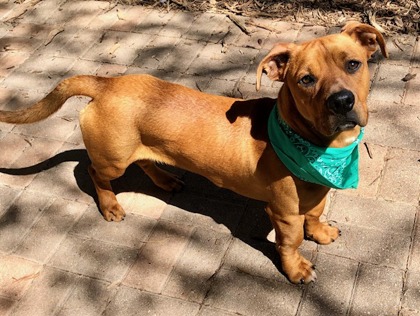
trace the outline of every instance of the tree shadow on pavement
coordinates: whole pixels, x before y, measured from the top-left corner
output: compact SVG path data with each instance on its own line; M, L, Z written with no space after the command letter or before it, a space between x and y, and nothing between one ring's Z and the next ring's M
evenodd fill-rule
M184 174L183 179L186 183L185 188L180 192L172 194L168 202L172 205L182 209L186 212L198 214L212 218L217 224L221 224L228 228L233 235L264 254L273 262L280 271L280 262L274 245L265 238L273 228L264 210L264 203L247 199L231 191L217 187L205 178L188 172L186 173L173 167L161 166L178 174ZM90 162L86 149L74 149L59 153L52 157L37 164L22 168L0 168L0 173L19 176L37 174L66 162L78 162L74 170L74 176L79 189L93 198L98 207L98 201L93 183L87 171ZM157 187L153 183L137 165L130 165L124 175L112 182L113 189L116 195L126 192L136 192L150 195L157 198L161 198L164 191ZM98 221L102 219L98 208ZM234 211L229 212L230 205Z
M26 46L36 49L38 55L51 55L51 60L47 64L25 59L19 61L23 68L13 63L15 79L7 89L20 92L18 88L27 91L27 87L35 87L45 93L49 88L39 87L40 82L52 87L60 77L88 72L96 73L101 61L121 66L116 61L117 54L112 50L118 47L126 54L121 55L123 65L127 66L128 71L139 71L169 76L188 75L196 82L200 75L213 79L238 81L254 67L261 53L264 53L267 47L255 45L262 39L258 33L249 37L242 34L235 27L229 28L230 22L225 18L220 22L219 33L213 34L214 38L210 41L208 30L202 26L194 35L185 34L184 39L175 44L140 41L145 37L138 34L129 36L132 32L118 32L118 27L98 32L81 27L78 31L68 28L57 34L49 44L45 45L45 39L53 27L48 28L42 33L28 24L28 35L19 37L12 34L3 37L0 43L5 47L10 47L16 50ZM178 208L189 215L209 218L217 224L226 227L234 237L261 253L281 272L279 257L273 244L264 239L271 230L271 224L264 211L264 203L251 200L217 187L201 176L176 170L177 174L181 174L186 183L184 190L165 197L165 202ZM77 162L73 172L78 188L93 198L97 204L95 189L87 171L90 162L85 149L73 149L59 153L52 157L35 165L24 168L0 168L1 173L19 176L37 174L67 162ZM165 195L138 167L133 165L128 168L124 176L113 181L114 193L133 192L144 193L159 199ZM176 272L185 288L199 291L202 286L215 281L212 276L208 278L188 269L179 268ZM321 313L332 316L340 302L325 295L322 289L312 295L312 302ZM207 50L216 44L222 49L221 39L228 44L232 52L240 51L244 56L233 60L228 59L230 51L218 53L211 57L199 56L195 64L190 64L197 54L203 50ZM225 285L232 301L237 293L243 293L250 289L264 288L265 274L263 278L251 278L256 287L243 288L241 283L231 278L232 284ZM13 205L6 214L0 213L2 223L21 225L20 213L27 210L15 210ZM300 287L287 286L282 282L275 282L284 284L274 295L264 299L265 304L276 306L272 301L282 296L287 297L288 291L300 290ZM105 289L91 280L82 285L87 289L88 296L97 298ZM153 25L143 23L135 31L143 35L153 32ZM237 39L245 37L248 43L259 47L249 49L243 44L237 44ZM232 268L237 270L238 279L247 279L246 272L242 274L240 263ZM205 244L200 240L192 240L203 249L211 248L213 244ZM18 94L12 96L8 103L16 109ZM254 250L249 258L252 262L260 257ZM96 259L87 248L86 253L96 262L105 258ZM216 284L224 282L215 271ZM379 243L376 247L372 246L374 254L381 251ZM98 209L96 221L104 222ZM91 49L95 50L98 54L88 55ZM223 296L226 292L214 293L209 294ZM408 127L404 127L408 134L413 133ZM38 209L32 211L32 215L37 216ZM234 288L230 293L227 289L228 285ZM198 45L191 46L197 37ZM266 32L262 42L270 35ZM134 215L128 214L127 222ZM16 90L12 83L18 83ZM254 294L262 296L266 292ZM169 30L170 23L164 27ZM78 16L86 14L80 11ZM19 103L27 103L26 99ZM132 45L129 51L127 45ZM186 55L189 51L192 55Z

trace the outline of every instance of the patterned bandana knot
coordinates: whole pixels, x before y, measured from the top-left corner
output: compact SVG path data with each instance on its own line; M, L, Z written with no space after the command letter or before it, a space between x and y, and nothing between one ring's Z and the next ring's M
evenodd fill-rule
M356 188L359 182L358 169L359 156L358 147L364 133L363 127L358 137L352 144L342 148L319 147L304 139L293 131L280 116L276 104L269 117L268 126L269 139L277 155L283 163L295 176L304 181L318 184L337 189Z

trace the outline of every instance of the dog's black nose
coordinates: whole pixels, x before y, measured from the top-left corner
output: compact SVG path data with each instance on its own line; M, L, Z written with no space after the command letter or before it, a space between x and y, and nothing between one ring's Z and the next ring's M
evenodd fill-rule
M327 107L332 111L337 114L345 114L351 111L353 108L355 100L354 94L351 91L347 90L342 90L336 93L335 93L328 97L327 102Z

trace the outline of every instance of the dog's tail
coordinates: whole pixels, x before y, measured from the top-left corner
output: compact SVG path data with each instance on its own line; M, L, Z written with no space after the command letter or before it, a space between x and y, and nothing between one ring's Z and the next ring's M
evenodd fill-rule
M46 96L46 97L30 107L21 110L13 111L0 111L0 122L3 122L15 124L24 124L38 122L48 117L60 109L67 99L73 96L78 95L89 96L87 97L95 98L100 87L106 78L85 75L77 76L66 79L59 83L55 89Z

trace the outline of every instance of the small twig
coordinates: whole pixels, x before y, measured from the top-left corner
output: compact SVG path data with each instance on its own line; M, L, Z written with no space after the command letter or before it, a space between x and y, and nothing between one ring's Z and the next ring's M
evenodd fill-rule
M19 17L25 13L26 13L27 10L35 5L42 0L28 0L18 5L17 10L13 10L12 15L8 17L4 20L4 22L8 22Z
M107 13L115 8L118 4L118 3L116 0L115 2L111 3L113 2L109 3L108 8L103 9L103 11L104 9L103 14Z
M123 20L123 21L127 20L126 13L125 11L121 10L118 8L116 10L118 20Z
M65 28L61 27L53 30L49 33L45 41L44 42L44 46L45 46L49 45L58 34L64 31L64 29Z
M106 35L105 31L104 34L103 32L99 40L99 43L102 43Z
M269 26L256 22L252 20L244 22L248 25L250 25L267 30L271 32L275 32L275 33L279 32L275 29Z
M227 16L235 25L239 27L239 29L247 35L249 36L251 33L242 22L233 15L231 14L227 14Z
M371 160L372 158L373 160L373 155L367 143L365 141L364 144L366 148L368 154Z
M242 12L235 9L231 7L226 3L224 3L224 7L229 11L235 14L241 14Z
M114 55L114 54L120 47L120 45L117 41L117 44L116 42L108 52L109 55Z
M180 1L176 0L170 0L170 2L172 2L177 5L182 7L188 10L190 10L190 8L188 7L189 6Z
M231 27L229 24L228 29L228 31L223 35L224 36L215 43L219 44L220 43L222 47L221 49L221 53L226 53L226 52L228 48L228 44L226 43L226 39L231 33Z
M228 26L228 31L224 34L222 38L221 38L215 43L219 44L220 43L223 47L226 43L225 42L226 37L230 35L231 33L231 26Z
M403 52L404 50L399 44L397 39L395 39L394 38L393 43L399 50Z
M32 143L29 139L25 138L24 137L24 141L28 143L30 146L31 147L32 147Z
M61 119L65 121L70 122L74 121L74 119L70 117L62 116L64 117L60 117Z
M202 91L202 90L199 85L198 82L195 82L195 84L197 88L201 93Z

